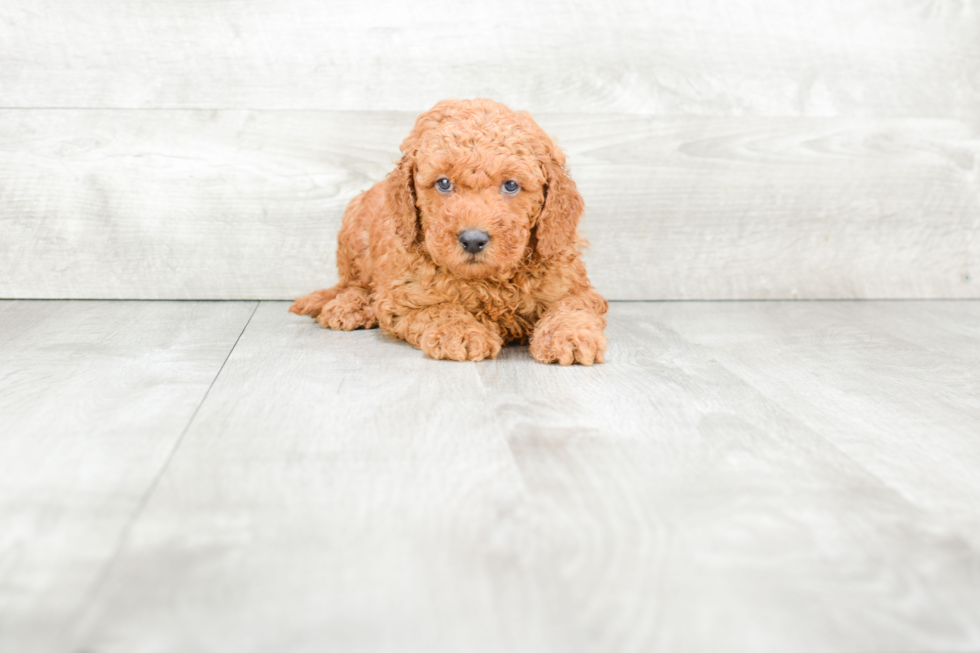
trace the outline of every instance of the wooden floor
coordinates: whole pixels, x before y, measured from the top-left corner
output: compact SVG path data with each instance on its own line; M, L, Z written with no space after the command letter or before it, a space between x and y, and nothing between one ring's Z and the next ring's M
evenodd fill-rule
M286 312L286 302L110 302L0 301L0 651L12 653L200 652L727 652L945 652L980 651L980 301L613 303L606 364L591 368L533 364L525 347L507 348L497 360L475 364L434 361L377 331L335 333Z

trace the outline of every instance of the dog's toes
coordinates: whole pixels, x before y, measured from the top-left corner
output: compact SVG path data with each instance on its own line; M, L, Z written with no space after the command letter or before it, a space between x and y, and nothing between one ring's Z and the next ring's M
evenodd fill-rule
M376 317L367 294L359 290L347 289L325 304L317 317L317 322L324 328L349 331L362 328L369 329L377 325Z
M337 330L349 331L363 328L368 329L373 328L377 323L373 311L368 307L364 307L354 310L336 310L328 304L318 316L317 321L322 327Z
M466 349L466 360L477 361L488 359L495 359L501 350L502 342L499 337L492 334L477 334L477 337L472 337L466 338L464 342Z
M299 315L307 315L316 318L321 312L325 304L335 297L337 293L337 287L319 290L297 298L289 308L289 312Z
M332 329L335 331L353 331L356 329L371 329L378 323L374 316L374 312L367 308L355 311L332 311L329 306L324 308L323 312L315 320L325 329Z
M530 352L533 358L539 362L546 363L557 363L563 366L567 366L576 363L588 366L603 362L606 345L605 335L601 331L587 330L572 331L559 328L552 332L537 334L531 341Z
M442 360L446 359L450 360L463 361L468 360L469 355L461 337L457 334L431 334L424 338L421 343L421 348L425 354L434 359L438 360Z
M319 307L313 307L310 303L306 301L306 298L297 298L289 308L289 312L298 315L309 315L315 317L319 312Z
M439 360L444 359L460 361L480 361L488 358L493 359L498 355L502 345L500 337L485 330L471 329L449 329L447 330L435 330L425 334L421 340L420 347L427 356Z

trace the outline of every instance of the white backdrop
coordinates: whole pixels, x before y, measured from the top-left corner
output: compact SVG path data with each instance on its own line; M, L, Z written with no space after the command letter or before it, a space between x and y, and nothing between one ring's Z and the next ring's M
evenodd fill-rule
M87 298L286 298L334 283L335 234L348 199L384 176L416 114L444 97L490 97L528 111L562 143L589 207L582 228L589 240L588 271L598 288L613 299L980 297L980 2L909 0L733 0L495 3L203 0L168 2L97 0L84 5L46 0L6 0L0 8L0 297Z

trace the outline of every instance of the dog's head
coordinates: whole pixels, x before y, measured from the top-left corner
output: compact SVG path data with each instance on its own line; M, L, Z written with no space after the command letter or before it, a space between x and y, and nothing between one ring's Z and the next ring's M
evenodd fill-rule
M446 100L419 117L411 134L401 145L402 159L386 181L385 210L407 249L425 251L436 264L467 280L509 273L535 251L546 259L576 245L576 228L584 208L583 200L564 168L564 155L547 134L525 112L515 112L491 100Z

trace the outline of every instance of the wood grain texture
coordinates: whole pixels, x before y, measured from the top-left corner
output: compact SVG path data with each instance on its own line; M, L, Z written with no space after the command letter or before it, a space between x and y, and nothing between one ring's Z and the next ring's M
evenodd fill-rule
M253 303L0 302L0 652L65 651L64 630L87 604L127 528L254 309Z
M107 0L75 7L51 0L6 0L0 22L0 107L47 107L303 109L422 111L441 98L487 96L534 111L656 114L661 115L877 116L975 119L980 109L980 16L975 2L859 0L801 3L790 0L669 0L652 3L635 0L595 3L586 0L447 4L430 0L414 3L343 1L338 2L251 0L160 3Z
M295 296L334 273L336 234L346 202L389 172L402 138L410 129L415 116L366 116L263 112L103 112L1 112L0 254L4 255L0 296L52 298L238 299Z
M286 303L262 303L248 326L71 639L79 650L116 651L549 651L973 651L980 642L980 555L968 523L949 519L961 478L926 506L907 495L911 479L882 478L836 445L832 412L861 409L873 417L905 401L943 402L948 369L964 375L960 411L931 414L928 438L940 448L961 443L967 425L978 428L977 372L948 363L943 349L915 347L902 368L853 364L887 355L868 339L867 314L827 338L822 323L844 319L853 304L778 304L799 326L780 334L779 356L756 356L733 372L722 359L737 360L746 338L724 345L732 323L755 320L755 304L742 316L738 304L613 304L608 362L594 368L560 368L532 363L525 348L508 348L496 362L456 364L426 360L419 351L374 331L337 334L285 313ZM783 378L807 387L800 400L758 389L757 378L780 373L818 346L836 374ZM976 304L947 305L948 347L972 333ZM931 328L921 304L899 304L888 313L910 333ZM906 455L939 485L947 475L944 464L901 446L891 456ZM923 413L906 411L887 422L898 441ZM849 391L866 386L887 388L854 405L840 403ZM878 439L878 429L853 412L849 417ZM756 340L771 336L762 321Z
M688 304L661 304L656 310L656 318L704 349L707 353L772 400L792 410L794 415L915 505L934 514L942 514L947 525L980 549L980 372L980 302L858 303L809 303L793 307L783 303L741 303L717 308L717 321L707 325L701 309Z
M536 118L568 150L570 167L589 205L582 229L591 242L586 261L594 284L611 299L945 298L980 297L980 124L950 120L821 118L647 118L616 115L542 114ZM415 116L410 113L223 111L42 111L0 110L0 296L49 298L286 299L335 282L334 249L342 211L352 197L386 175Z

